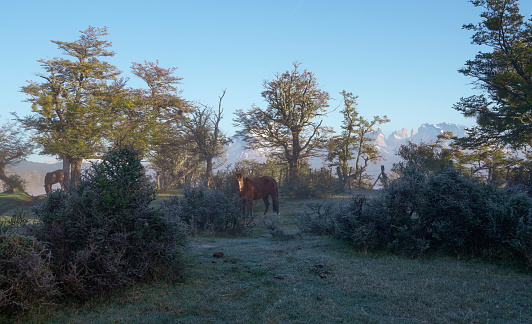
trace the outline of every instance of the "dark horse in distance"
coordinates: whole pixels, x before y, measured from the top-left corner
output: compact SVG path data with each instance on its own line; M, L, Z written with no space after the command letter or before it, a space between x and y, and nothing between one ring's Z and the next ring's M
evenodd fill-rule
M52 185L56 183L60 183L61 187L61 190L65 190L64 189L65 171L59 169L52 172L46 173L44 184L45 189L47 196L51 191Z
M253 201L262 198L265 205L265 210L264 217L269 209L268 195L272 197L273 211L276 212L279 218L278 189L276 181L272 178L267 176L263 176L255 179L246 178L245 179L241 173L236 173L235 177L238 187L239 194L243 202L243 212L245 217L247 202L248 200L250 202L251 216L253 219Z

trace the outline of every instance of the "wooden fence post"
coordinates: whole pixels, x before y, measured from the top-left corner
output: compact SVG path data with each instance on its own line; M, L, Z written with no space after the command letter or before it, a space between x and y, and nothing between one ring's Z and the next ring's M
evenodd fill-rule
M337 171L338 179L339 181L338 186L341 191L343 191L342 182L342 177L343 175L341 174L341 170L340 166L337 166L336 173Z
M387 176L385 172L385 168L384 165L381 165L381 173L383 177L383 182L385 187L387 187L388 183L387 185Z
M348 184L349 190L351 193L351 181L352 167L350 167L348 177Z
M381 177L382 177L382 180L384 187L387 187L387 176L385 172L385 168L384 165L381 165L381 172L372 186L371 189L373 189L373 188Z

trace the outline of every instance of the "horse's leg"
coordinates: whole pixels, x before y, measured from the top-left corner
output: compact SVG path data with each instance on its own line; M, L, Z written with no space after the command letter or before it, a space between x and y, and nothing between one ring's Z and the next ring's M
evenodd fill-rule
M254 219L253 210L253 198L252 198L248 200L250 201L250 207L251 217L252 221Z
M278 198L278 192L276 187L276 191L275 189L274 193L271 193L272 199L273 208L274 212L277 212L278 219L280 219L279 207Z
M243 219L245 219L246 213L247 203L247 199L245 197L242 199L243 209Z
M265 207L265 210L264 215L265 217L269 209L269 204L268 195L265 195L263 198L264 203Z

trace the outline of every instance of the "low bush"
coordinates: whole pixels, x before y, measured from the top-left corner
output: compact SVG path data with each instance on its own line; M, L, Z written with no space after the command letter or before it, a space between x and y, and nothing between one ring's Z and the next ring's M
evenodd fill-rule
M336 234L335 228L336 224L335 218L339 213L339 208L344 206L337 206L329 200L325 199L324 201L309 203L306 205L306 209L303 213L296 215L296 223L302 233L314 233L319 235L328 234Z
M405 172L402 177L383 190L381 197L369 200L363 197L353 197L350 203L331 208L317 209L311 206L306 214L299 216L301 230L334 235L349 242L359 249L382 249L401 254L418 255L429 252L435 252L456 255L466 255L499 258L516 257L526 262L532 268L532 200L521 188L509 188L501 189L488 185L475 183L461 176L459 172L453 169L449 169L438 174L427 176L411 171Z
M239 196L235 194L229 198L221 192L215 190L205 191L201 189L194 188L185 190L183 198L174 197L163 202L162 208L188 224L192 234L202 233L223 233L231 235L237 235L244 234L252 230L253 224L253 220L249 214L243 217L242 210L242 202Z
M4 231L0 235L0 315L0 322L8 319L36 309L44 305L51 303L57 292L55 278L50 268L50 255L40 242L33 237L12 231Z
M52 257L51 267L58 278L62 294L66 297L72 296L81 299L85 299L96 294L106 293L135 281L164 277L174 278L178 276L186 243L186 225L178 219L168 214L169 210L152 208L148 205L155 199L156 191L146 177L137 151L127 147L117 147L110 150L103 158L101 163L93 164L89 171L85 173L80 183L67 191L53 191L44 202L33 209L42 222L35 234L49 247Z

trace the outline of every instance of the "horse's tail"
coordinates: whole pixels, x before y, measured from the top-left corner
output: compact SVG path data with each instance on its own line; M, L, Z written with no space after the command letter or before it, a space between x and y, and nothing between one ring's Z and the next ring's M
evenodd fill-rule
M274 178L275 188L273 195L272 193L273 211L276 212L278 216L279 215L279 211L278 194L278 187L277 183Z

